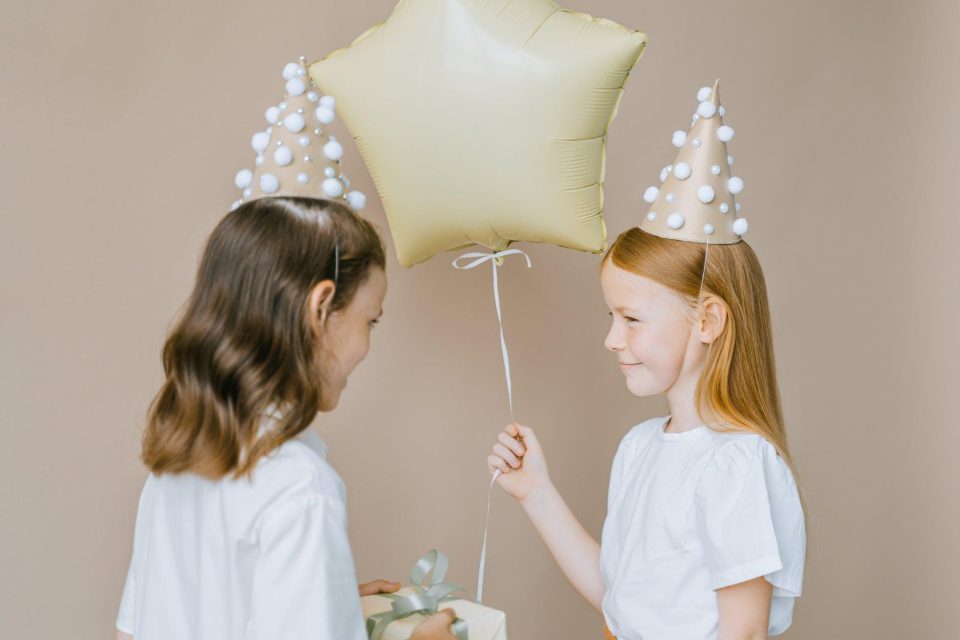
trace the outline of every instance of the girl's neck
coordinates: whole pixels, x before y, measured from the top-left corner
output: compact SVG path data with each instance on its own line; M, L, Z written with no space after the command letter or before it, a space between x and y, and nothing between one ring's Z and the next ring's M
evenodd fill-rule
M666 394L670 410L670 418L665 428L666 432L678 433L687 431L706 424L706 422L697 410L694 398L695 394L695 382L690 389L686 389L681 386L676 385L668 390Z
M668 433L680 433L689 431L705 424L703 421L697 418L680 420L671 411L671 416L667 424L664 428L664 431Z

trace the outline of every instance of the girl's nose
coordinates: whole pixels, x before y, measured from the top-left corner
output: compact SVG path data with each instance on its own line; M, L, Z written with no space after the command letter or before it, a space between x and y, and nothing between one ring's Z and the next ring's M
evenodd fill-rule
M622 340L613 327L612 326L606 337L604 343L605 348L613 352L615 352L623 350L625 346Z

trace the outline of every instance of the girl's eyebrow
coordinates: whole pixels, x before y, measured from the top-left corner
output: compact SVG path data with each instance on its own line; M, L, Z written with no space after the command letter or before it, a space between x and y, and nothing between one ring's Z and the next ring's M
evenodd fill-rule
M618 306L613 309L619 313L623 313L627 311L641 310L642 306L627 307L623 306Z

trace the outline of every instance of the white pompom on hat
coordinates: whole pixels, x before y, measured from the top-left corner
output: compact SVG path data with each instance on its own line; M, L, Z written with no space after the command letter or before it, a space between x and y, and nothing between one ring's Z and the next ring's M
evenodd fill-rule
M661 237L692 242L715 244L731 244L739 242L748 229L747 219L738 217L740 207L735 198L743 191L744 183L740 177L732 175L731 166L732 160L727 151L727 143L733 139L734 130L722 122L726 111L719 102L719 80L711 87L702 87L697 93L697 112L688 134L676 131L672 137L673 144L679 147L676 157L660 174L661 184L656 188L647 188L644 200L650 203L648 211L670 211L668 216L645 215L638 226L644 231Z
M301 57L299 63L291 62L283 67L284 97L280 104L266 109L265 116L271 127L255 134L251 140L251 146L257 155L254 170L243 169L235 175L235 185L242 191L242 198L234 203L234 208L245 202L265 197L292 196L339 200L356 211L362 210L366 200L362 193L355 190L345 194L350 183L341 171L342 145L326 131L326 126L334 121L335 99L331 96L320 96L307 75L305 58Z

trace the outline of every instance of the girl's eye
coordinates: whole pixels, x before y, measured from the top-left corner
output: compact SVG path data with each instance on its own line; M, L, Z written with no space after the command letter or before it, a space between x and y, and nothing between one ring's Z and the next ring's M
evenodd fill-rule
M624 319L628 322L639 322L639 320L630 316L624 316ZM614 314L612 312L608 312L608 315L612 318Z

